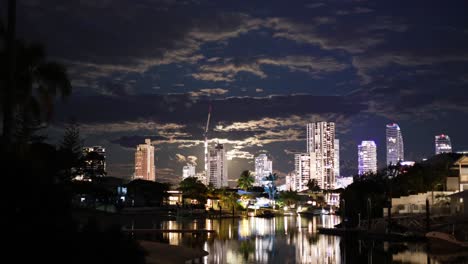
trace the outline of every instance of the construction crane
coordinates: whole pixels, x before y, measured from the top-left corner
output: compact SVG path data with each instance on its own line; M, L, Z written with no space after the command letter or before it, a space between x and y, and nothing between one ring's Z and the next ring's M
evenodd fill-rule
M204 146L204 153L205 157L204 158L205 163L204 163L206 175L207 178L208 176L208 133L209 125L211 114L211 105L210 103L208 111L208 115L205 129L204 134L205 139Z

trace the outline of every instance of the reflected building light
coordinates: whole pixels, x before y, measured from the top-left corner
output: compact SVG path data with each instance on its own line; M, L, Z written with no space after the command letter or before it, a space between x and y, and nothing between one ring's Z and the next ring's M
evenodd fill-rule
M312 221L313 229L314 234L315 233L317 229L316 217L313 217Z
M284 220L284 226L285 236L288 232L288 219L285 215Z
M240 222L238 233L241 238L245 238L250 236L251 234L251 228L249 228L249 220L245 219L242 219Z
M207 251L208 253L208 243L206 240L203 246L203 250ZM204 264L208 264L208 255L204 257L203 258L203 262Z

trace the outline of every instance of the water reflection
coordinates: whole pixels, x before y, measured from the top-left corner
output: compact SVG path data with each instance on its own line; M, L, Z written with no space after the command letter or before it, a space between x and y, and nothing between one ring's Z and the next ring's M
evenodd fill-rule
M340 222L339 217L332 215L326 215L307 218L291 216L268 218L215 219L180 221L167 221L161 223L161 228L168 229L216 229L217 235L197 235L172 233L163 235L163 240L174 245L185 245L190 247L201 248L211 253L204 259L204 263L331 263L440 263L425 254L425 244L394 244L372 241L362 241L318 234L316 230L320 227L332 227Z

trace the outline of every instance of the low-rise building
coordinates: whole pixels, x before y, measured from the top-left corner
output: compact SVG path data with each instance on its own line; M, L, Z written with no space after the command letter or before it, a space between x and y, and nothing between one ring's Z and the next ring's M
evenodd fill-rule
M406 196L396 198L392 198L391 203L391 214L417 214L426 212L426 198L429 202L430 209L431 214L448 214L450 210L449 209L449 195L453 194L453 192L443 191L436 191L430 192L422 193ZM383 208L383 212L386 217L387 214L387 208Z
M461 191L468 190L468 156L466 155L464 155L456 161L454 165L457 167L459 174L459 187L460 185L459 191Z
M450 198L450 204L451 214L468 216L468 189L464 191L455 193L449 196Z

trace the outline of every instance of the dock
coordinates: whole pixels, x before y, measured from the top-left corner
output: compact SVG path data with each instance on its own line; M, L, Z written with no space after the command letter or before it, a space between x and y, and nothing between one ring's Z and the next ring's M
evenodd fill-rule
M387 241L399 241L403 242L410 241L423 241L427 239L424 235L415 233L401 233L393 232L387 233L383 232L371 231L363 229L353 228L318 228L318 232L321 234L325 234L330 235L346 237L360 239L378 240Z
M180 233L185 234L183 233L199 234L203 234L216 233L216 231L215 230L201 229L133 229L123 228L122 231L124 232L143 233Z

